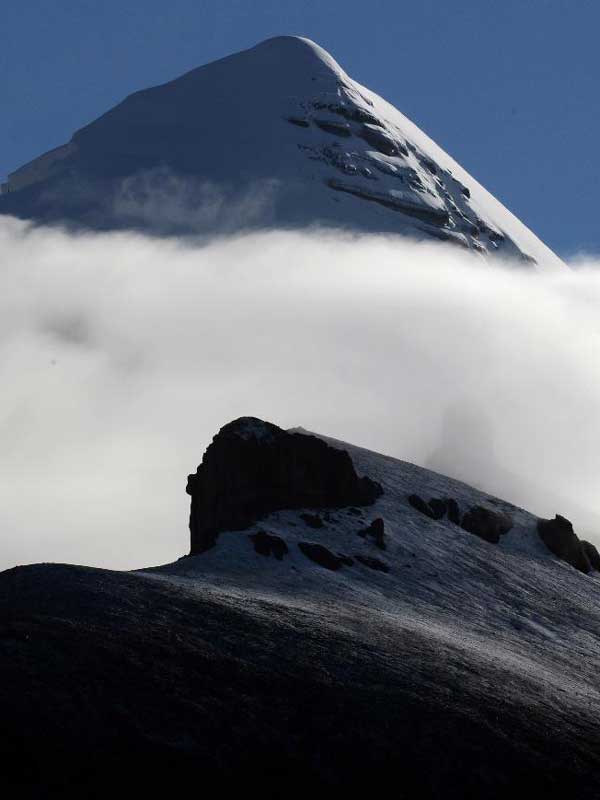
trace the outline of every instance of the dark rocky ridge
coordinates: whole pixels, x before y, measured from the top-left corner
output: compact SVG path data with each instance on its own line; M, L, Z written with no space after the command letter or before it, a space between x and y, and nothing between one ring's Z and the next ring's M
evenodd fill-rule
M189 476L186 490L191 496L190 527L192 554L201 553L213 546L219 533L226 530L243 530L271 512L284 509L323 508L370 505L382 494L381 486L367 477L358 477L348 452L332 447L316 436L287 432L273 424L249 417L243 417L224 426L214 438L195 474Z
M266 800L374 796L396 787L395 796L403 800L504 800L513 793L530 798L596 800L600 792L600 735L596 711L586 698L549 692L541 679L474 652L467 656L459 643L404 624L404 616L373 614L367 606L330 602L324 610L309 612L247 596L236 603L216 586L197 582L190 590L148 576L64 565L35 565L0 573L0 729L4 759L2 781L9 796L25 800L104 800L108 797L164 798L188 793L190 785L228 797L244 783L244 796Z

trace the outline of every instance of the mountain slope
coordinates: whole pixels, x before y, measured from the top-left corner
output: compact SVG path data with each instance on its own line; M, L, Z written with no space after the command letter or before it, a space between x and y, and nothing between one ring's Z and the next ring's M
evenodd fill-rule
M343 508L278 510L243 530L220 532L212 549L163 567L128 574L58 564L16 568L1 574L0 718L10 759L4 781L33 797L44 796L51 784L61 796L102 796L114 786L155 796L194 780L204 789L213 785L226 790L242 778L246 794L268 797L344 794L357 797L392 786L400 798L500 798L515 790L534 797L599 796L600 728L598 717L600 646L599 573L583 574L551 555L538 537L536 517L454 480L391 458L329 440L347 449L359 474L380 482L384 493L370 505ZM434 520L410 504L415 493L425 498L453 498L462 513L477 504L510 518L513 527L492 545L443 516ZM316 562L299 543L319 545L343 560L330 570ZM261 531L284 542L287 550L266 554L256 536ZM383 539L364 532L375 519L383 520ZM244 424L236 429L245 437L260 436L260 428Z
M394 107L350 78L327 52L314 43L301 37L276 37L250 49L198 68L166 84L137 92L74 135L67 145L53 150L11 174L0 199L0 212L47 221L68 221L99 228L134 227L168 233L228 231L245 227L326 225L364 231L397 233L452 242L481 253L495 253L552 269L562 267L562 262L477 182Z

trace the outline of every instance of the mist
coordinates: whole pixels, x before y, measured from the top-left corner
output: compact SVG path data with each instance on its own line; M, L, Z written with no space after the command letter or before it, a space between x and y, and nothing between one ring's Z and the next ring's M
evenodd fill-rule
M61 561L130 569L170 561L188 552L186 475L195 469L213 435L225 423L241 415L255 415L286 427L299 426L450 474L545 516L561 513L572 518L577 531L600 543L600 510L597 491L600 468L600 274L592 260L577 263L578 269L550 277L490 263L445 245L419 244L392 237L352 236L331 231L234 234L194 244L127 233L81 234L38 228L0 217L0 569L28 562Z

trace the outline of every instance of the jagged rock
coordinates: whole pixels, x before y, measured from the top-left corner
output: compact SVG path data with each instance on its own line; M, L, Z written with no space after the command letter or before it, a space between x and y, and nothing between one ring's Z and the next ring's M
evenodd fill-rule
M373 125L369 123L364 123L360 132L361 137L370 145L383 154L390 156L401 154L408 157L408 151L405 146L394 138L384 129L377 125Z
M505 534L512 528L513 524L512 518L506 513L493 511L482 506L474 506L464 515L461 526L465 530L490 543L498 543L501 536Z
M253 541L255 551L259 554L265 556L269 556L273 555L277 560L282 560L284 555L288 553L288 548L286 543L281 537L262 531L260 531L254 534L251 534L249 538Z
M214 545L219 532L226 530L242 530L273 511L285 509L312 508L335 508L349 506L371 505L382 493L381 486L367 477L358 477L347 451L334 448L315 436L301 433L290 433L270 423L250 417L244 417L225 425L214 438L195 474L189 476L186 490L191 496L190 526L192 554L201 553Z
M358 554L355 555L356 560L373 570L388 573L389 569L388 565L382 561L374 557L367 556Z
M336 571L344 565L350 566L354 563L352 559L347 556L341 555L336 555L323 545L311 542L299 542L298 546L302 553L308 558L319 565L329 570Z
M324 524L322 518L317 514L304 513L299 515L306 525L314 529L323 528Z
M582 539L581 542L585 555L586 555L591 566L595 571L600 571L600 554L597 548L591 543Z
M457 525L461 524L460 523L460 511L459 506L457 502L454 498L447 498L447 514L448 520Z
M537 525L539 536L550 551L560 559L570 564L583 573L589 573L591 567L584 543L580 541L573 529L572 522L560 515L556 515L553 520L539 519Z
M407 497L409 503L413 508L429 517L433 519L434 515L432 510L427 502L417 494L412 494Z

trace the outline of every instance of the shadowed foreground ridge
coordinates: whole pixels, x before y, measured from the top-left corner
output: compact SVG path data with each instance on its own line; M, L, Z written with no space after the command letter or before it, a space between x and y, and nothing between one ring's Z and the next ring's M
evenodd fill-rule
M101 797L108 790L135 788L154 796L197 779L206 787L231 788L242 779L250 796L277 797L325 796L338 789L355 796L393 784L398 798L499 798L517 787L535 797L597 797L598 739L596 715L546 703L536 684L490 667L484 675L455 648L427 635L417 636L386 618L373 618L366 609L333 606L319 618L254 600L239 603L204 592L192 596L148 577L63 565L40 565L9 570L0 579L0 601L13 612L1 629L0 704L4 755L3 781L27 797L82 797Z
M198 514L213 514L213 547L165 566L129 573L58 564L25 565L0 573L0 722L4 786L18 798L172 797L182 792L232 794L242 785L247 798L372 797L391 791L398 800L501 800L512 794L531 798L596 800L600 794L600 694L598 690L600 611L597 553L582 541L591 571L585 573L567 558L579 540L563 517L552 526L523 510L448 477L350 445L284 430L247 416L225 426L216 436L194 481L204 481L203 468L223 481L214 495L191 494ZM199 501L207 496L217 498L203 513ZM310 499L311 505L280 506L285 502ZM273 488L277 468L284 477Z

